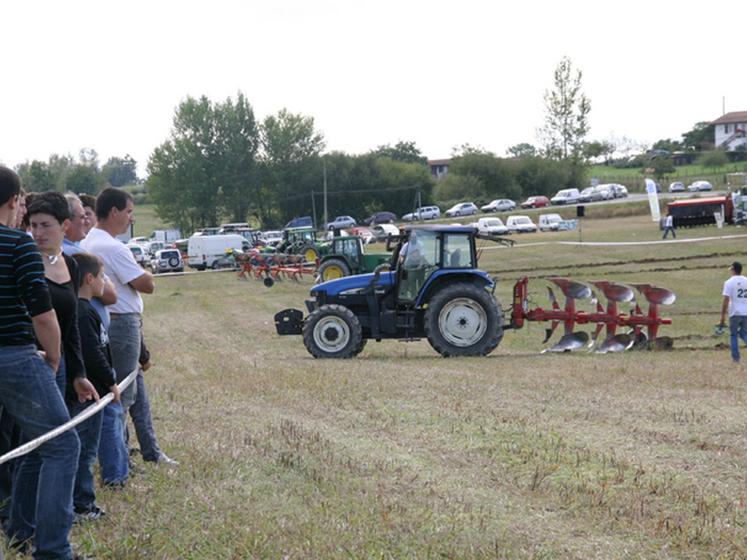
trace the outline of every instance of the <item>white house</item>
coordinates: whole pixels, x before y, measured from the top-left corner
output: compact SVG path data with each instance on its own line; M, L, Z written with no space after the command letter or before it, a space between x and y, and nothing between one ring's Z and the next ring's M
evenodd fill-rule
M714 143L716 148L722 148L728 151L733 151L740 146L745 146L747 149L747 111L731 112L725 114L717 120L713 121L715 138Z

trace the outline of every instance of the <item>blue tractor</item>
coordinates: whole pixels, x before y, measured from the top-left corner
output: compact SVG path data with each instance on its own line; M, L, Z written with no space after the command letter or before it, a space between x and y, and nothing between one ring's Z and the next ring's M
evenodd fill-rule
M512 244L506 239L479 233L472 226L432 225L408 227L401 235L388 237L387 250L393 250L391 270L334 279L315 286L311 290L312 299L305 302L309 312L305 318L299 309L287 309L275 315L276 328L279 335L301 335L309 352L316 358L351 358L360 353L369 339L393 339L416 340L425 337L434 349L443 356L483 356L493 351L502 340L504 326L502 309L492 294L496 283L486 272L477 269L476 237Z

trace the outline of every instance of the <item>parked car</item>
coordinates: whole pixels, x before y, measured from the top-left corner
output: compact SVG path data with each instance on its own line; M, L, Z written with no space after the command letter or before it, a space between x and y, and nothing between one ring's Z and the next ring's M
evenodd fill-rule
M398 227L392 224L388 224L378 224L372 227L371 229L377 240L381 240L386 239L387 236L392 235L399 235L400 231Z
M389 223L393 223L397 218L394 213L385 211L380 211L382 212L377 212L362 221L362 224L369 226L373 225Z
M128 244L128 247L132 253L136 261L140 266L145 267L149 266L150 259L146 248L141 245L135 244Z
M551 199L552 204L558 205L567 204L576 204L578 200L580 194L578 188L571 188L569 189L563 189L557 192L557 194L553 197Z
M520 204L521 208L538 208L548 206L550 205L550 200L545 196L532 196Z
M149 243L149 238L147 237L141 236L139 237L135 237L131 238L128 242L128 244L133 245L131 244L141 245Z
M583 203L595 202L602 200L602 195L596 187L588 187L583 189L579 194L578 202Z
M535 232L537 231L537 227L528 216L520 215L514 215L508 217L506 224L509 233L524 233Z
M364 244L374 243L376 240L376 236L374 232L370 227L361 226L357 226L350 229L350 234L361 238Z
M456 204L449 209L445 212L446 216L451 217L474 215L477 214L478 210L477 206L472 202L465 202Z
M684 183L680 182L672 182L669 186L669 192L684 192L686 189Z
M479 232L488 233L496 235L503 235L508 233L508 229L504 224L500 218L494 217L488 217L484 218L480 218L474 225Z
M712 191L712 185L707 181L700 180L692 183L688 185L687 190L691 192L708 191Z
M511 211L516 208L516 204L514 201L507 199L497 199L492 201L488 204L481 207L481 211L486 213L491 212L496 212Z
M274 247L283 241L283 235L281 230L268 230L261 232L261 238L265 243L266 245Z
M612 184L614 198L625 198L629 196L628 188L623 185L619 184Z
M284 229L294 228L301 227L313 227L313 219L309 216L303 216L301 217L295 217L285 225Z
M183 272L184 268L184 262L178 249L163 249L156 251L154 259L151 262L151 270L156 274L166 272Z
M328 230L341 229L345 229L356 226L356 220L350 216L345 215L343 216L337 216L333 221L326 224L324 228Z
M601 195L601 200L610 200L615 198L615 190L611 184L601 184L596 187Z
M562 217L556 213L551 214L540 214L538 222L540 231L558 231L560 227L560 224L564 221Z
M404 221L418 221L434 219L439 218L441 213L439 206L426 206L424 207L417 208L414 212L403 215L401 219Z

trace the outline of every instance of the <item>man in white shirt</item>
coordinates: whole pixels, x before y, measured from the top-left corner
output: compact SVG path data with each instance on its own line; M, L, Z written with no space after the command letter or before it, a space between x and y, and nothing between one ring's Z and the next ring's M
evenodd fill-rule
M731 356L735 364L740 362L739 339L747 343L747 278L742 275L742 264L736 261L731 264L730 269L732 275L724 284L722 293L723 297L721 316L721 326L725 325L725 318L728 310L729 319L730 339Z
M143 303L140 293L153 293L155 286L153 275L139 266L128 247L115 237L126 232L133 221L133 199L129 193L115 188L107 188L98 195L96 203L97 224L80 244L82 249L99 257L103 260L106 274L113 283L117 293L117 302L107 308L110 313L109 338L113 364L119 382L137 368L140 351ZM136 384L132 383L121 395L121 412L116 405L104 417L99 458L104 482L110 485L122 485L126 482L129 472L124 430L128 408L134 403L136 396ZM104 441L116 441L116 447L104 446Z
M664 219L664 231L662 239L666 239L671 231L671 233L673 238L676 238L676 235L674 227L673 217L670 212Z

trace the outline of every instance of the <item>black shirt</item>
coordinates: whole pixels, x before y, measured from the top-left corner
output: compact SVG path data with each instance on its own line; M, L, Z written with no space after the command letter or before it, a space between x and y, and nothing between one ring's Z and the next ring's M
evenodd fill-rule
M44 276L44 268L40 253L33 239L24 232L0 225L0 346L13 346L35 344L35 338L31 318L46 312L52 309L47 283Z
M78 321L83 359L88 379L92 382L101 397L110 392L109 388L116 383L115 374L112 368L112 361L106 329L103 327L100 316L88 300L80 298L78 302Z
M56 313L61 333L62 349L62 356L65 361L67 382L67 397L78 399L72 385L73 378L86 378L85 367L83 363L77 313L77 299L79 271L77 264L70 256L63 254L71 279L61 284L47 278L52 305Z

